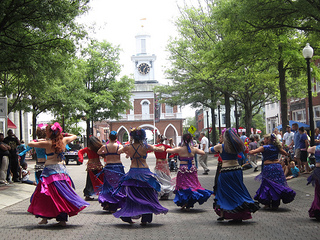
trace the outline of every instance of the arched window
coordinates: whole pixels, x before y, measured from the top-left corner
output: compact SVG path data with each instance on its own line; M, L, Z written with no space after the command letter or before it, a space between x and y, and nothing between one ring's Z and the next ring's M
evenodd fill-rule
M144 119L148 119L149 117L149 113L150 115L149 110L149 102L145 101L143 102L142 103L142 118Z

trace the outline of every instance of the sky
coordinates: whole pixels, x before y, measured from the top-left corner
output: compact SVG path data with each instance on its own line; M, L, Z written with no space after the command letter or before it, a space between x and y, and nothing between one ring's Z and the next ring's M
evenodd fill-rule
M91 0L90 5L91 9L85 15L78 19L78 22L86 25L88 29L90 37L97 39L99 41L105 40L115 45L119 45L121 50L120 57L120 63L122 66L121 76L126 75L130 76L134 71L134 66L131 60L131 56L136 54L136 45L135 37L141 30L141 25L143 25L146 32L151 35L151 41L152 49L147 51L156 55L157 59L155 62L155 77L161 84L167 84L169 80L165 79L164 70L171 65L167 59L169 55L165 49L170 37L177 37L177 31L174 22L180 14L178 6L184 6L185 2L190 6L190 4L197 5L198 0L119 0L115 1L105 0ZM194 116L195 109L190 110L190 106L182 109L184 118Z

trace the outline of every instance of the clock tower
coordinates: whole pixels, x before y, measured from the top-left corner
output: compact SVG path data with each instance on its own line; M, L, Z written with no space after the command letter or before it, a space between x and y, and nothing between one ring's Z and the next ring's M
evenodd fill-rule
M135 36L136 40L136 54L131 57L131 59L134 65L134 76L135 82L136 84L147 83L159 83L157 82L159 81L155 80L154 63L156 59L156 58L155 54L151 54L147 51L150 50L150 35L144 31L144 30L143 26L142 29L140 33L139 33Z

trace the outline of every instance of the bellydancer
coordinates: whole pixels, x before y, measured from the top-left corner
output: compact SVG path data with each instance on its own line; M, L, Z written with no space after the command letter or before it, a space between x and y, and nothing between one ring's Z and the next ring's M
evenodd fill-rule
M314 199L312 203L311 207L309 210L309 217L312 218L316 218L316 220L320 221L320 145L316 145L318 146L315 146L308 148L308 152L310 153L314 153L315 154L316 162L316 166L312 173L308 178L308 184L312 183L315 187Z
M119 192L114 194L114 192L119 183L121 178L125 175L124 168L120 158L120 154L117 152L123 147L117 140L117 132L111 131L109 136L109 140L106 145L102 146L98 151L98 155L105 155L106 164L101 173L103 174L103 185L99 193L99 197L98 198L99 202L103 208L103 210L113 213L117 211L117 209L122 207L125 201L126 197L125 192L123 187Z
M174 190L174 184L172 181L169 166L168 161L166 158L167 154L164 150L164 152L155 152L156 160L156 165L154 171L159 182L160 182L161 186L161 191L159 192L160 200L167 200ZM158 135L157 138L157 143L156 147L160 147L162 146L166 149L172 148L168 145L162 143L166 140L166 137L162 135Z
M120 153L126 153L131 159L131 164L129 172L120 180L119 188L125 188L125 190L127 197L126 201L122 208L113 215L118 218L120 217L124 222L133 223L132 219L141 218L141 225L146 225L147 223L151 223L153 214L167 213L169 210L160 205L157 194L160 190L160 184L150 170L146 162L147 154L148 151L164 151L164 147L156 147L145 143L146 134L144 129L138 128L131 129L130 135L134 142L129 145L124 146L121 150L117 151Z
M35 147L44 148L47 153L47 159L38 184L32 197L28 212L29 212L43 219L38 224L47 224L49 219L54 218L58 221L58 225L65 227L68 216L75 216L89 204L79 197L73 189L73 183L64 165L61 164L66 144L71 142L77 138L77 136L68 134L66 134L64 138L61 133L62 129L58 122L52 125L51 124L46 127L46 136L48 140L28 143L30 147Z
M279 152L283 155L289 156L289 153L283 150L281 144L275 134L268 134L264 136L264 143L265 145L258 148L249 152L250 154L254 154L262 152L263 160L263 166L262 173L257 177L262 177L262 181L260 187L257 191L254 199L259 201L259 203L265 205L265 209L271 208L275 210L279 207L281 198L283 203L289 203L293 201L295 197L296 193L288 186L282 167L278 158Z
M181 147L170 149L165 150L169 153L177 153L180 158L180 166L177 173L176 186L174 191L175 195L174 202L177 206L181 206L183 210L189 211L191 207L193 207L196 202L202 204L207 201L213 192L202 187L198 179L197 173L197 169L194 164L194 159L193 161L194 154L204 155L205 152L197 148L193 147L192 139L192 135L189 133L183 135L183 141Z
M210 152L219 152L222 160L222 164L220 169L220 173L216 182L215 189L215 198L213 206L214 210L220 216L217 221L222 221L225 219L231 219L232 222L240 222L252 218L251 214L259 209L259 204L252 199L246 187L243 182L243 174L242 169L237 160L238 153L244 151L244 146L243 142L232 129L228 128L223 135L223 144L218 144L215 146L210 148Z
M78 151L79 161L83 163L83 156L86 152L88 158L87 167L86 169L87 173L86 183L85 187L83 191L85 198L86 201L91 201L95 198L91 197L99 192L98 191L99 187L103 184L102 178L101 181L97 176L101 171L103 167L100 160L99 156L96 152L101 148L102 144L101 141L97 138L93 136L89 138L88 147L81 149Z

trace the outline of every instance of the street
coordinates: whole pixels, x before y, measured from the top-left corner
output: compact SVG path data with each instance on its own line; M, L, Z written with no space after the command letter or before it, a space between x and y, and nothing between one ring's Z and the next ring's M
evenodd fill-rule
M203 205L196 204L194 208L187 212L182 211L173 202L174 194L167 200L160 203L170 211L165 215L158 215L153 217L153 222L144 227L139 224L139 219L133 226L125 223L109 214L105 213L95 197L95 201L90 201L90 205L76 216L69 218L66 228L53 225L57 222L53 219L46 225L37 225L40 219L36 219L33 215L27 212L31 195L35 186L18 183L0 187L0 216L2 221L0 229L1 239L131 239L259 239L318 239L320 223L309 218L308 211L313 200L314 192L314 187L306 184L307 175L303 175L298 178L289 181L289 186L295 190L297 195L293 202L285 205L281 204L278 211L274 211L261 209L254 214L253 218L242 223L216 222L218 217L212 209L213 196ZM76 187L76 192L82 197L86 177L85 164L77 165L71 162L67 167ZM198 173L199 179L203 187L212 190L217 160L213 155L209 155L208 165L210 169L209 175L202 175L203 171L200 166ZM253 180L260 172L254 173L252 169L244 170L244 181L251 195L254 195L259 186L260 182ZM155 156L149 153L147 161L152 172L155 165ZM130 160L122 157L126 173L129 169ZM32 178L34 180L33 162L29 160L28 163Z

